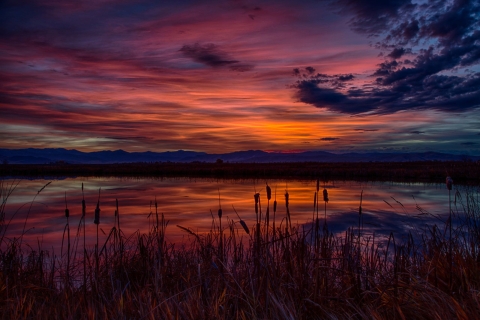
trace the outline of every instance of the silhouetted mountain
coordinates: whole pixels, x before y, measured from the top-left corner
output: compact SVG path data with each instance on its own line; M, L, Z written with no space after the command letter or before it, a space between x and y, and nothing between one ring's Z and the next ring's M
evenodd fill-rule
M353 153L335 154L323 151L310 151L298 153L270 153L259 150L240 151L222 154L209 154L202 152L185 151L181 150L172 152L127 152L122 150L110 151L102 151L86 153L75 150L69 150L61 148L39 149L29 148L27 149L0 149L0 161L13 164L37 164L60 163L74 163L95 164L145 162L214 162L220 159L226 162L260 163L277 162L370 162L374 161L383 162L429 161L465 160L469 159L475 161L480 160L480 156L457 155L433 152L417 153Z

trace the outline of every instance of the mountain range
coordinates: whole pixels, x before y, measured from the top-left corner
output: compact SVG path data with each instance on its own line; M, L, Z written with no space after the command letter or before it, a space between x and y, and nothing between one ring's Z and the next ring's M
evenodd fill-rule
M309 151L297 153L274 153L257 150L242 151L220 154L208 154L203 152L185 151L181 150L164 152L127 152L122 150L110 151L84 152L73 149L54 148L40 149L29 148L25 149L0 149L0 162L14 164L43 164L56 163L89 164L131 163L138 162L216 162L219 158L224 162L253 163L286 162L370 162L374 161L385 162L428 161L454 161L465 160L480 161L480 156L458 155L434 152L412 153L346 153L338 154L322 151Z

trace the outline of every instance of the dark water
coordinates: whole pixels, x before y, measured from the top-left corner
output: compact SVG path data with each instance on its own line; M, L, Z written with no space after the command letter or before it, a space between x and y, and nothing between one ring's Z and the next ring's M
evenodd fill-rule
M65 199L70 212L71 238L75 237L81 214L81 201L84 196L87 207L86 230L88 243L92 246L96 238L96 226L93 222L96 203L99 198L101 211L100 224L100 242L104 241L114 224L115 200L118 199L122 231L128 236L136 231L147 232L155 220L155 199L158 205L158 214L163 213L169 222L166 234L167 241L176 242L187 241L188 235L176 226L181 225L199 233L208 232L219 207L219 191L224 219L239 220L233 210L232 205L251 229L255 223L254 192L260 192L262 209L265 214L267 203L265 181L246 180L242 181L202 179L171 179L81 178L68 178L63 180L2 180L3 197L10 186L17 185L5 203L5 224L0 234L7 239L20 238L24 229L23 244L36 248L60 250L62 238L67 220L64 215ZM360 203L360 195L363 189L363 224L366 234L375 234L380 237L388 235L393 231L399 238L410 232L417 232L427 225L437 224L442 225L449 215L449 194L444 184L376 182L332 181L320 184L319 217L323 220L325 213L322 190L328 189L329 201L326 206L327 223L330 230L339 233L350 227L357 227L359 219L358 210ZM299 181L271 180L267 182L272 189L272 199L270 203L270 211L273 216L273 202L275 195L278 203L276 215L277 226L286 215L284 193L288 190L292 223L298 223L309 229L313 214L313 201L317 181ZM241 226L237 223L239 234L247 237ZM453 204L455 187L451 194ZM82 195L82 182L85 189ZM50 181L49 185L42 189Z

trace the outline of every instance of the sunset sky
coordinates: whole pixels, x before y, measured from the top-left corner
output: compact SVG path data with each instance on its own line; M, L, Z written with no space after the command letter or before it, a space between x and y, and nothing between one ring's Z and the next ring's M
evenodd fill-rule
M392 151L413 152L435 151L480 155L480 1L423 1L381 0L299 1L152 1L123 0L119 1L7 0L0 3L0 148L63 148L90 151L122 149L126 151L162 151L187 150L220 153L254 149L284 152L315 150L338 152Z

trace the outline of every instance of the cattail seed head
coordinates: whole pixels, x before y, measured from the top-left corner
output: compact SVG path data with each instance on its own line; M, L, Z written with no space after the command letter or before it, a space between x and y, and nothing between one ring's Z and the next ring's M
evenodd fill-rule
M65 217L67 217L68 219L69 215L69 210L67 207L65 210Z
M318 193L320 185L319 179L317 179L316 186L317 193Z
M244 221L242 220L240 220L240 223L247 234L250 234L249 228L248 227Z
M278 201L274 200L274 204L273 208L274 212L276 212L277 206L277 202Z
M453 180L450 176L447 176L446 181L446 185L448 190L452 190Z
M260 195L259 193L256 193L254 194L255 204L258 204Z
M327 204L329 200L328 196L328 192L324 187L323 194L324 202L327 202Z
M285 200L287 209L289 205L289 194L287 191L285 194Z
M221 208L219 209L218 210L218 216L221 220L223 213L223 212Z
M84 198L82 201L82 217L85 217L86 211L86 204Z
M95 210L94 221L94 223L98 225L100 221L100 211L99 204L97 201L97 206Z
M267 196L267 200L270 200L271 198L271 189L267 184L266 188Z

